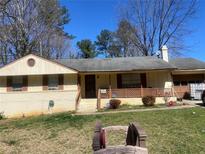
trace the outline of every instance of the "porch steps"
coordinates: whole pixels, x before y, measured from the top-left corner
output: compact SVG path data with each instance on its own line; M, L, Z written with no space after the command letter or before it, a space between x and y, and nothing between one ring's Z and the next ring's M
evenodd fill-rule
M96 111L97 103L97 99L81 99L80 104L79 102L78 112L95 112Z

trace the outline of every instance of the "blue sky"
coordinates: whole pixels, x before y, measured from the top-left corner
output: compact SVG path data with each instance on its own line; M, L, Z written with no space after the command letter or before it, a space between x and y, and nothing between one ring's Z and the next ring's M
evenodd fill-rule
M70 13L71 22L65 26L65 31L76 36L76 37L72 42L74 48L76 47L75 45L78 40L87 39L95 40L97 35L99 34L102 29L116 30L118 18L117 6L122 2L126 2L126 0L61 0L61 4L65 6L69 9ZM190 47L190 51L185 51L184 56L197 58L205 61L205 0L199 0L198 10L197 11L196 18L189 23L190 27L194 32L187 36L185 42Z

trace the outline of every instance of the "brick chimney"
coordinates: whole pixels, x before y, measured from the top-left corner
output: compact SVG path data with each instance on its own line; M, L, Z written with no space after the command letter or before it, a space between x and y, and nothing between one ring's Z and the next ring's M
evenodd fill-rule
M168 49L166 45L164 45L161 50L162 58L164 61L169 62Z

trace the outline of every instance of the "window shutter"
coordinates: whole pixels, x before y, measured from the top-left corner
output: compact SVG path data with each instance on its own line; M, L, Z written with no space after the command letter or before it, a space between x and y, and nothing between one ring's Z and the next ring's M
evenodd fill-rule
M64 82L64 76L65 75L61 74L59 75L58 76L58 81L59 85L58 83L59 89L59 90L63 90Z
M147 86L146 77L146 73L142 73L141 75L140 73L141 84L143 88L146 88Z
M22 91L27 91L28 87L28 76L23 76L23 84Z
M7 90L8 92L12 91L12 77L8 76L7 77Z
M122 88L122 79L121 74L117 74L117 88Z
M43 90L48 90L48 75L43 75Z

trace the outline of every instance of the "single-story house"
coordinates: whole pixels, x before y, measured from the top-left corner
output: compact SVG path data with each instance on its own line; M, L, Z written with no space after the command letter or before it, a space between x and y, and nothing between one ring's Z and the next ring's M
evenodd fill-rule
M184 93L189 91L188 83L203 83L205 80L205 63L196 59L184 58L180 58L169 61L168 56L168 50L165 46L162 50L162 59L155 57L136 57L97 59L68 59L50 60L31 54L16 60L0 68L0 110L5 116L9 117L24 116L66 111L80 111L78 112L94 111L98 108L105 107L109 100L109 99L114 98L121 99L122 103L133 104L142 104L142 97L148 95L152 95L156 97L156 103L164 103L164 97L169 97L170 100L176 100L177 97L181 97Z

